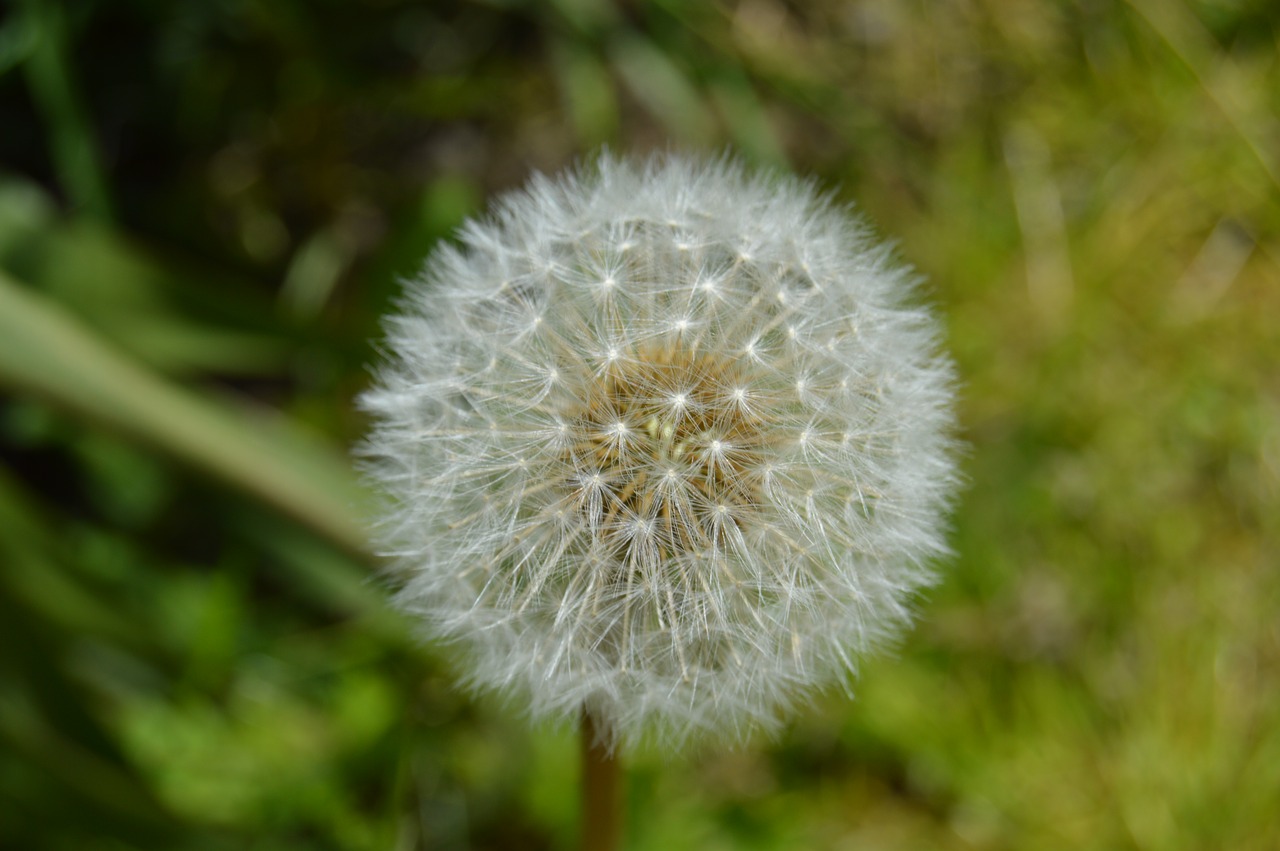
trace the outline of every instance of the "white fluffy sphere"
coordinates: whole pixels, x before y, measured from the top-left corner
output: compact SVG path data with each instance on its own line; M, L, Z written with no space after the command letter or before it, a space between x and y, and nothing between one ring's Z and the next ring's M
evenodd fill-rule
M929 311L910 301L913 277L853 218L795 179L752 175L730 162L665 156L638 163L606 157L576 174L534 180L461 229L458 245L440 245L388 324L389 360L362 401L376 423L366 446L371 477L391 499L380 537L399 578L398 604L423 618L429 634L464 649L469 684L513 696L535 717L572 717L588 706L618 740L633 741L652 732L676 746L694 734L738 740L757 727L776 727L799 699L848 678L860 656L904 627L913 593L933 580L927 561L944 551L944 511L955 480L950 438L953 373Z

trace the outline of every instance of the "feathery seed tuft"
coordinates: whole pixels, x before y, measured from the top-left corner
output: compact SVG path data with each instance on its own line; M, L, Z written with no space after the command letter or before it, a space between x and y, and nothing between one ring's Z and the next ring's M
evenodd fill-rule
M847 678L859 657L902 630L913 593L934 579L927 562L944 551L944 512L955 481L950 438L952 370L929 312L909 300L914 280L857 221L793 179L750 175L729 161L706 163L668 155L639 164L607 157L580 173L532 182L462 229L458 246L440 246L388 325L390 360L362 401L376 422L366 447L371 477L391 500L380 538L399 578L398 604L424 618L430 635L458 642L467 651L469 683L516 696L535 717L572 717L589 704L616 738L633 740L653 732L679 744L695 734L739 740L756 727L775 728L798 699Z

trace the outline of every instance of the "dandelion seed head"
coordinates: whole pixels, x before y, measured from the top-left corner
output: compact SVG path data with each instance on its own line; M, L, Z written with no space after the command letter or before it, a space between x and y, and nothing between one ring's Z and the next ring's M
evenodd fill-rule
M911 297L913 275L892 262L858 221L795 180L750 174L735 164L666 156L639 163L607 157L574 174L535 180L462 229L459 244L438 249L388 328L390 358L361 402L376 423L365 447L370 477L389 498L380 536L396 577L398 605L422 618L428 634L460 646L471 686L505 693L538 718L574 718L587 704L618 741L657 737L673 748L696 737L735 740L779 725L807 695L847 680L857 660L905 627L913 593L934 580L929 562L944 551L944 516L955 478L950 437L952 368L937 348L935 321Z

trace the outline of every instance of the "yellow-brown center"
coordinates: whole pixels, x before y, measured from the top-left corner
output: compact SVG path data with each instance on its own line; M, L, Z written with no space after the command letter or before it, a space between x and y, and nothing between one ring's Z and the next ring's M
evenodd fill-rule
M619 554L634 553L641 545L662 558L720 547L759 504L757 472L763 452L761 421L755 413L741 367L729 360L673 347L654 346L617 359L590 385L580 408L569 415L575 440L564 456L585 478L578 487L599 497L578 502L608 547Z

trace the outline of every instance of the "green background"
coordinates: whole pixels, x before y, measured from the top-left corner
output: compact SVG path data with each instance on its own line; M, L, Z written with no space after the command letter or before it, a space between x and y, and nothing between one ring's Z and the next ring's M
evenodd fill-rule
M942 584L919 601L920 624L895 651L866 662L853 691L820 700L777 740L670 760L659 750L628 756L631 849L1277 849L1280 828L1280 14L1265 0L972 0L832 2L402 2L398 0L17 0L0 11L0 841L4 849L570 849L576 844L577 768L573 731L528 727L515 707L458 693L446 651L417 644L410 623L388 610L361 542L367 503L347 457L365 427L351 400L367 382L381 315L433 245L494 193L598 150L736 150L747 162L806 173L865 211L927 277L961 373L965 488Z

